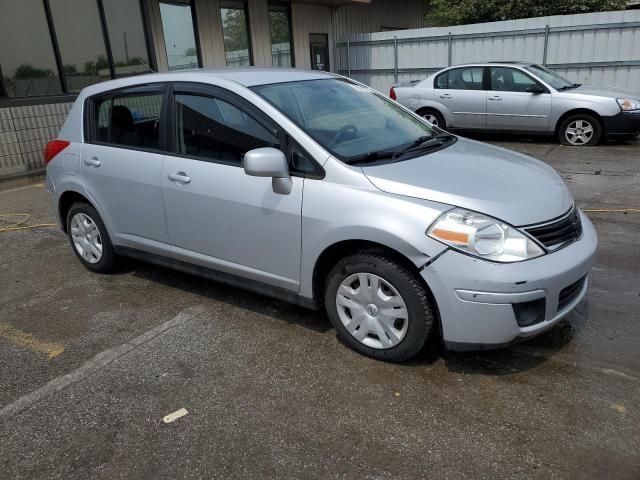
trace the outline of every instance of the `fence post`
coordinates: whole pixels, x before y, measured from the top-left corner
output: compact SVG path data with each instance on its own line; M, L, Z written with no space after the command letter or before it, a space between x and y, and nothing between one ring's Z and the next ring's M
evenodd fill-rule
M394 36L394 80L397 84L398 80L398 41L397 36Z
M542 63L545 67L547 63L548 42L549 38L549 32L550 28L548 24L545 26L544 43L543 58Z
M350 54L350 41L348 35L347 37L346 45L347 49L347 71L348 75L347 75L350 79L351 75L351 71Z
M453 33L449 32L448 37L448 66L451 66L452 64L452 43L453 41L452 34Z

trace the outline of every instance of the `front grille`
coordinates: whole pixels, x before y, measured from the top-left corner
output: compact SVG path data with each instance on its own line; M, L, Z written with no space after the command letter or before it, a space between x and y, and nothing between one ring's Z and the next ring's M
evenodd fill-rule
M572 208L572 210L558 220L543 225L528 227L524 230L535 238L546 247L552 249L575 241L581 237L582 233L582 227L579 214L577 208Z
M562 289L559 295L558 307L558 311L562 310L574 300L579 294L582 290L586 276L576 282Z

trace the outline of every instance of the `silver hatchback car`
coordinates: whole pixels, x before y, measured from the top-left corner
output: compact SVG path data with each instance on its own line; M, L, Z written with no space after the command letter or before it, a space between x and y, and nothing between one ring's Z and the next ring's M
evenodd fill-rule
M640 134L640 93L612 88L596 88L573 83L541 65L517 62L501 62L497 63L460 65L442 70L421 81L393 86L390 91L390 97L424 117L433 124L446 129L501 131L546 134L555 134L562 144L576 146L595 145L605 138L619 139L632 138Z
M591 223L576 206L564 182L552 168L529 157L448 134L370 88L334 74L294 70L247 69L166 73L116 80L88 87L80 93L57 139L46 147L47 185L55 211L77 257L92 272L109 272L118 256L131 256L168 266L326 312L339 335L356 351L381 360L402 361L418 353L431 337L452 349L495 348L543 332L571 311L584 296L598 238Z

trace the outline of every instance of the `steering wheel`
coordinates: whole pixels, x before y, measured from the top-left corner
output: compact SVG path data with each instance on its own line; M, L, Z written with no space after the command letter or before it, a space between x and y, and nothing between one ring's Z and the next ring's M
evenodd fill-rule
M344 126L336 133L331 142L331 146L341 143L341 137L347 133L351 133L354 137L358 135L358 130L356 126L352 124L348 124Z

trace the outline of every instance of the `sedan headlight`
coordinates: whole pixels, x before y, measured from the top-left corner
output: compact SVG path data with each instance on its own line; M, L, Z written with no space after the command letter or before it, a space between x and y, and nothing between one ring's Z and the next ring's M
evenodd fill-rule
M640 100L632 98L616 98L617 102L622 110L625 111L640 110Z
M498 262L515 262L538 257L545 253L541 247L529 238L513 227L498 220L476 212L456 208L445 213L428 229L427 234L431 237L461 251L481 258Z

